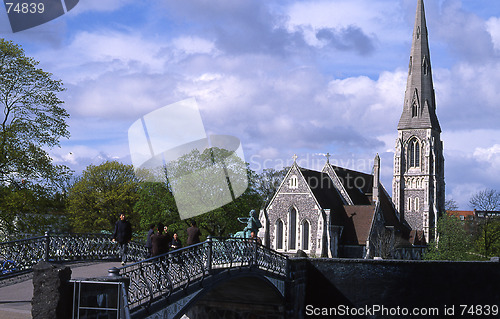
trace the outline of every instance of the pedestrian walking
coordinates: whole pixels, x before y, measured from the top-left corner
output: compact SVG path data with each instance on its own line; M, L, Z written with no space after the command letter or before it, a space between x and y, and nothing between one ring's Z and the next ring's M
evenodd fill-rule
M191 223L191 228L190 226L187 230L187 237L188 235L187 242L187 246L192 245L200 242L200 239L201 233L199 229L196 225L196 221L193 220Z
M147 234L146 246L147 250L147 254L146 258L147 258L151 257L152 253L152 246L151 237L154 233L154 231L155 225L151 223Z
M112 241L114 242L118 242L119 246L119 252L121 260L121 264L124 265L127 261L128 245L132 238L132 230L130 222L126 220L126 217L124 213L120 213L119 219L116 223Z

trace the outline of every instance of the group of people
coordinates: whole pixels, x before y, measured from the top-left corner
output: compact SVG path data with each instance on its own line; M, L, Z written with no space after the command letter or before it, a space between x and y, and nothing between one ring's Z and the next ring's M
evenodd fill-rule
M151 224L147 236L146 247L148 250L148 258L151 257L157 256L182 247L182 243L177 233L170 234L168 231L168 226L158 223L157 225ZM127 261L128 245L132 238L132 230L130 222L126 220L126 216L122 213L115 225L112 241L119 243L119 252L121 259L121 264L124 265ZM187 246L192 245L200 242L200 238L201 234L200 229L196 226L196 222L192 220L191 225L187 230Z
M147 236L146 247L148 250L148 254L147 258L157 256L182 247L182 243L177 233L170 234L168 231L168 226L158 223L157 225L151 224ZM123 266L127 261L128 244L132 238L132 231L131 224L126 219L125 214L122 213L119 220L116 222L112 240L119 243L121 262ZM256 217L255 211L251 210L249 218L237 218L243 223L248 223L243 232L238 232L235 237L252 239L259 244L263 244L261 240L257 235L257 230L261 227L260 223ZM187 245L189 246L200 242L201 233L194 220L193 220L190 227L186 229L187 235Z
M148 257L152 257L160 255L168 252L172 249L173 250L178 249L182 247L182 243L177 233L173 233L172 236L168 231L168 226L158 223L155 231L155 224L150 225L150 228L148 232L147 237L146 247L148 250ZM198 227L196 227L196 223L197 222L193 221L187 231L188 236L187 243L188 246L200 242L201 233Z

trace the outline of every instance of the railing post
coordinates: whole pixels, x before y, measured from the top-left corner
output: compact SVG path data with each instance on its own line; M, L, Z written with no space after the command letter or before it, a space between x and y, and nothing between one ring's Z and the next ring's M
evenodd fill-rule
M44 261L48 262L49 260L49 256L50 242L50 238L49 233L50 232L46 231L44 236L45 238L45 242L44 257Z
M253 244L254 251L253 262L253 266L256 267L258 266L257 258L258 254L258 243L256 239L254 239L252 240Z
M209 275L212 271L212 261L213 245L213 241L212 236L209 235L207 238L208 247L208 251L207 268Z
M115 267L111 267L113 268L108 269L108 276L111 277L121 277L120 272L121 271L117 268Z

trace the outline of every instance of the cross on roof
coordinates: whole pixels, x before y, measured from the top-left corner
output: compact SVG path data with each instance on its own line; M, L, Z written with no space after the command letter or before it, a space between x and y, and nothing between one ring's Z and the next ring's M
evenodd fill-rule
M327 163L329 163L329 159L331 156L331 154L327 152L325 156L326 156L327 160Z
M293 158L294 162L296 162L296 160L298 157L295 153L292 158Z

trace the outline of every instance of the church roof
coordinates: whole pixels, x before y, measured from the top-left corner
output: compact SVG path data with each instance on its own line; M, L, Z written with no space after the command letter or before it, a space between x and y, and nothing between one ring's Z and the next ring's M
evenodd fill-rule
M373 181L373 175L360 172L336 166L330 164L332 168L335 172L342 183L349 196L353 202L354 205L371 205L371 200Z
M328 174L308 169L300 168L300 170L314 195L314 196L322 208L331 209L340 208L343 204L342 199L334 186L332 181Z
M348 244L365 245L368 238L369 237L373 219L375 212L375 205L345 205L344 208L348 223L344 225L344 231L342 236L342 240L343 244ZM350 227L352 223L352 227Z

